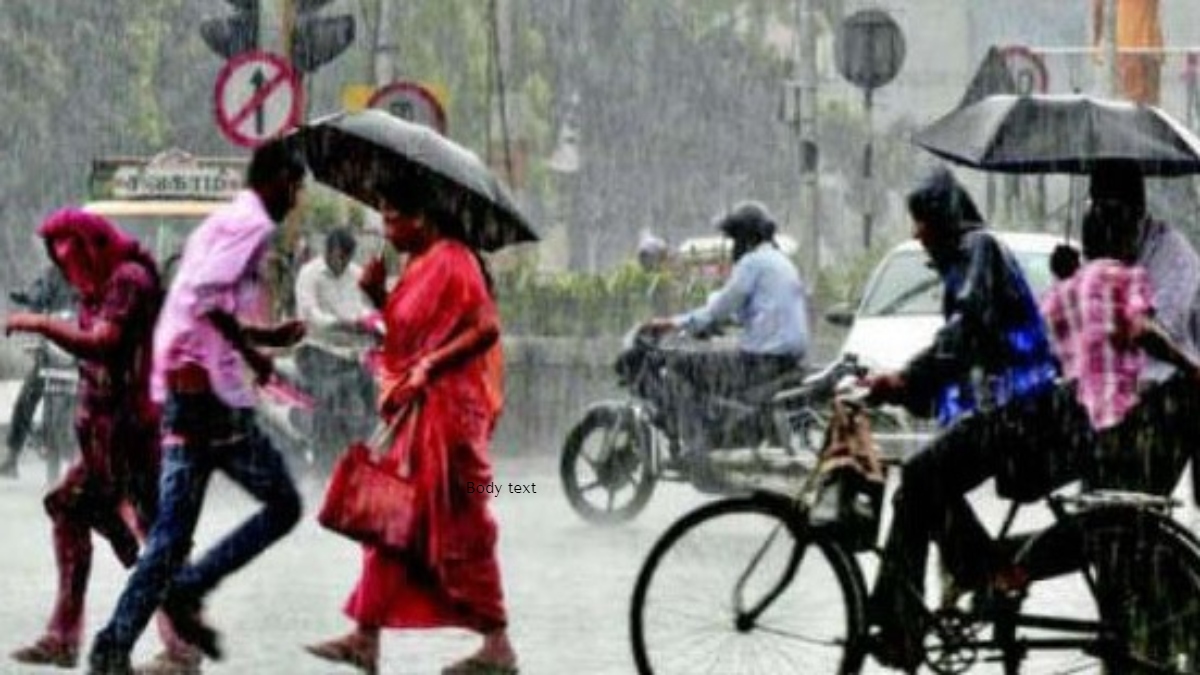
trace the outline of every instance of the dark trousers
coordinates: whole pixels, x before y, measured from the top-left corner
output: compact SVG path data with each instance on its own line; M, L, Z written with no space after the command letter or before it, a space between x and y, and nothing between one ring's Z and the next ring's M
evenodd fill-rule
M374 413L374 382L362 364L355 360L342 358L315 347L308 346L298 349L296 362L304 379L304 387L314 396L313 429L314 456L317 468L326 473L330 471L336 458L352 441L366 438L376 417Z
M159 511L142 554L121 595L110 621L97 636L93 652L128 654L168 592L181 597L202 598L225 578L257 556L296 526L301 514L301 500L281 455L255 426L252 411L229 409L211 394L172 395L164 411L164 453L159 488ZM218 469L263 504L262 509L216 543L199 560L185 565L209 480Z
M882 570L872 596L871 608L876 622L898 629L918 630L929 542L937 542L947 568L960 586L975 588L986 582L1004 558L1001 550L970 507L965 495L989 478L998 477L998 485L1027 500L1079 477L1083 453L1094 444L1094 437L1070 389L1056 388L997 409L969 414L951 424L930 443L907 460L903 466L900 487L895 496L892 526L884 548Z
M685 450L690 453L702 453L712 449L722 440L723 433L720 407L712 404L712 398L738 399L750 405L761 403L772 393L771 383L786 374L802 370L801 359L796 356L767 355L738 351L697 351L671 353L667 365L673 372L674 391L670 394L676 411L677 427Z
M1089 487L1134 491L1166 496L1172 493L1193 453L1200 451L1200 383L1185 375L1177 374L1164 382L1149 389L1140 395L1138 404L1128 412L1120 424L1100 434L1094 471L1088 477Z

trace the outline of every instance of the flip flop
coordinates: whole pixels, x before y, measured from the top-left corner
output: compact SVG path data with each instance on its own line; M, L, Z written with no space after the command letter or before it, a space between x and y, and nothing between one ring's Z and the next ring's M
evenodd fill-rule
M378 668L376 658L365 649L347 643L345 638L317 644L304 646L305 650L312 655L330 662L347 664L357 668L368 675L376 675Z
M477 657L472 656L452 664L441 671L441 675L518 675L518 668L514 665L501 664L483 660Z

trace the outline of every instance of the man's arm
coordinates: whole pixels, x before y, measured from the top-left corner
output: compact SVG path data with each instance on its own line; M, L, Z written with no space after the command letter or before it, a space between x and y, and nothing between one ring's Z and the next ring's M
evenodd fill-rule
M259 350L259 347L289 347L300 341L304 334L303 322L291 321L267 327L244 325L233 315L220 309L212 309L205 315L207 319L230 345L239 353L254 372L259 383L267 382L273 372L273 364L271 358Z
M737 309L743 305L752 292L754 285L754 271L744 258L731 270L731 276L724 286L711 296L705 306L682 315L674 321L677 325L691 333L704 332L717 323L729 319Z
M1185 373L1190 373L1195 377L1200 377L1200 364L1177 344L1159 323L1150 318L1134 326L1134 338L1137 344L1145 350L1150 356L1170 364Z

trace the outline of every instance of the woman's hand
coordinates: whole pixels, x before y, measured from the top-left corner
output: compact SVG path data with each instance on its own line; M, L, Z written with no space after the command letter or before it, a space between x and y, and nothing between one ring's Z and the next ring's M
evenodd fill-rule
M433 368L433 361L427 357L420 359L410 367L405 378L397 383L385 393L381 405L381 414L386 418L392 417L415 398L425 387L428 383L430 373Z
M42 332L44 329L46 317L40 314L25 312L21 312L9 316L5 325L5 332L6 336L16 332Z

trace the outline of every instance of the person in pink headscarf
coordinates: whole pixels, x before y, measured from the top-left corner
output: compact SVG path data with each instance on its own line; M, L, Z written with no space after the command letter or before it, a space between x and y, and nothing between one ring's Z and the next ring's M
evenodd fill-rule
M75 425L81 453L62 480L45 498L45 507L53 523L53 538L59 577L58 595L44 635L34 643L11 653L12 659L24 663L72 667L77 662L83 624L84 602L91 564L91 531L106 537L123 566L131 567L138 557L138 541L157 511L158 441L158 411L149 396L151 336L163 295L156 264L136 240L103 217L74 208L64 208L50 215L38 229L49 256L78 295L78 316L74 323L35 313L16 313L7 318L6 332L40 333L79 359L80 381ZM167 624L160 623L167 650L161 658L185 667L175 672L199 672L199 655L175 637Z

